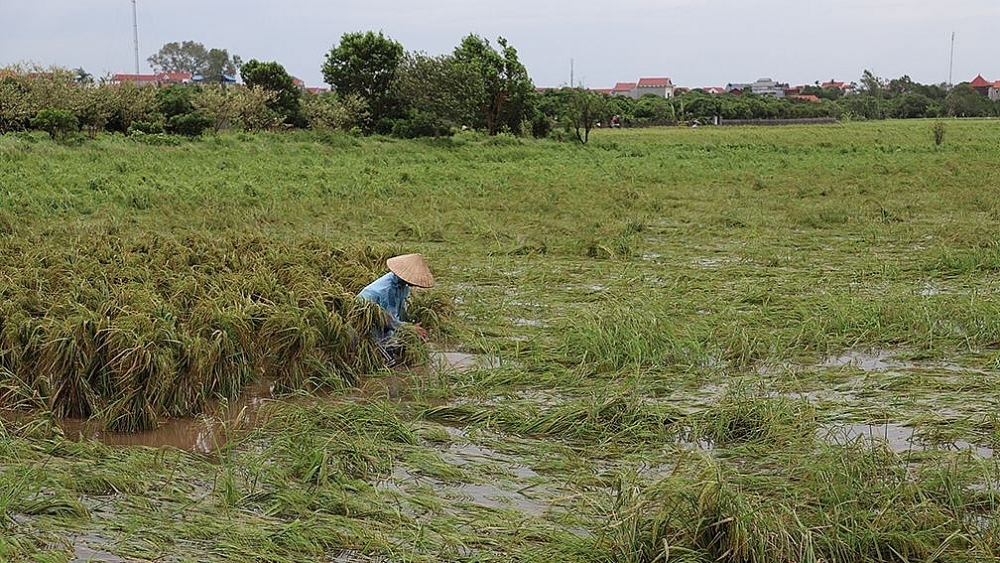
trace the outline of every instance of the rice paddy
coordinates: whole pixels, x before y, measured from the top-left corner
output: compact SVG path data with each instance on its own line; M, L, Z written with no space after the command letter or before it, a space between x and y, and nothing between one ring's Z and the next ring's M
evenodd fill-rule
M947 142L935 145L932 121L906 121L809 126L596 131L587 146L463 133L451 139L406 141L299 132L221 135L162 145L116 136L63 145L35 135L0 136L0 401L0 559L17 561L658 562L1000 561L998 386L1000 382L1000 197L1000 128L992 121L946 120ZM431 332L431 344L413 346L406 369L386 369L367 336L381 317L353 295L383 271L386 256L423 252L439 286L412 292L412 311ZM180 426L193 430L194 442L158 441L151 433Z

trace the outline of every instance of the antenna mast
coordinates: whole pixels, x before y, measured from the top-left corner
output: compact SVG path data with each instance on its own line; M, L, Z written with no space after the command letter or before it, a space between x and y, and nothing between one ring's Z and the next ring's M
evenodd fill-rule
M570 64L570 86L571 88L575 87L574 84L574 61L571 57Z
M953 66L954 52L955 32L953 31L951 38L951 49L948 79L948 83L949 89L952 85L952 76Z
M139 75L140 71L138 34L137 17L136 0L132 0L133 16L133 28L135 67L135 79L136 85L139 85L140 81Z

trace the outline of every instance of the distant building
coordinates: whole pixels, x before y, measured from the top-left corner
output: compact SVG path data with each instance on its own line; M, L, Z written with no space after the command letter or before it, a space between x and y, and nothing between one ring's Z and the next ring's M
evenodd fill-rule
M634 98L638 99L646 95L652 94L662 98L673 98L675 88L669 77L657 77L655 78L640 78L636 85Z
M703 92L707 94L714 95L722 94L726 93L726 89L723 87L710 86L712 87L706 87L700 88Z
M591 92L607 95L612 95L613 93L613 89L611 88L597 88L595 89L589 89L590 93Z
M120 73L112 75L109 83L113 85L118 85L126 83L131 83L140 86L153 86L158 85L156 74L132 74Z
M746 91L749 91L752 85L748 83L728 83L725 88L726 93L734 94L735 95L739 95Z
M222 74L219 78L219 83L224 85L227 84L235 84L236 80L235 76L231 76ZM194 75L191 80L197 84L201 84L205 83L205 78L201 75Z
M984 96L989 95L989 91L992 85L990 82L983 78L981 74L979 74L969 83L971 87Z
M826 89L831 88L838 89L845 92L852 89L851 85L842 81L835 81L831 79L830 81L824 82L820 85L821 88Z
M618 82L612 89L612 95L619 96L624 96L628 97L635 98L634 91L636 87L636 82Z
M988 96L991 101L1000 101L1000 81L995 81L990 87L988 91Z
M121 73L112 75L110 82L113 85L118 85L126 83L136 84L138 86L166 86L192 83L194 76L190 73L172 73L162 72L157 74L133 74Z
M751 90L755 95L769 95L778 98L783 98L785 95L785 89L788 88L788 84L782 84L777 82L770 78L761 78L749 86Z
M193 76L191 73L174 73L162 72L155 75L160 85L188 84L192 82Z

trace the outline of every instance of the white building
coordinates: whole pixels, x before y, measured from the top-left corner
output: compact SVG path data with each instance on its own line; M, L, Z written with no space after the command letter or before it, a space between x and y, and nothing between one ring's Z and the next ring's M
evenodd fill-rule
M779 98L783 98L785 95L785 90L789 85L779 83L770 78L760 78L750 86L752 93L759 95L770 95Z

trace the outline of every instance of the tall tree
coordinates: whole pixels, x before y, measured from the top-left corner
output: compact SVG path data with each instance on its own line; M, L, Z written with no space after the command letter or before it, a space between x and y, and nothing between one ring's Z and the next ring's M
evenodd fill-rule
M228 82L234 80L236 75L243 63L241 58L237 55L230 56L226 49L221 49L213 48L208 51L205 65L201 74L206 82L217 83Z
M871 71L866 69L861 77L861 81L864 92L873 97L880 99L883 97L883 93L886 87L886 83L884 79L874 75Z
M266 105L279 115L286 123L297 126L304 126L304 121L301 113L300 102L301 90L295 85L294 80L278 62L263 62L252 59L241 66L241 76L244 83L249 87L259 87L274 94L273 98Z
M391 86L404 55L404 50L401 44L380 33L369 32L345 33L338 44L327 53L322 69L324 80L342 96L356 95L366 103L369 115L365 128L369 132L377 127L386 127L380 122L398 113L400 107L392 92Z
M421 123L430 135L440 135L455 127L472 124L475 118L478 105L484 94L470 66L457 63L453 56L446 55L434 57L421 53L408 53L400 64L392 87L398 99L404 101L404 110L409 121Z
M82 67L78 67L72 70L75 75L75 80L77 84L84 85L90 85L94 83L93 75L88 72Z
M531 115L531 104L534 87L525 68L519 61L516 50L501 36L497 41L501 51L495 50L487 40L474 34L464 38L454 52L455 59L460 63L469 66L479 82L477 88L485 94L479 102L479 121L477 126L485 128L490 134L496 134L505 128L514 132L519 131L521 122Z
M201 75L207 82L220 82L224 76L235 76L242 62L238 55L230 55L226 49L207 49L203 44L193 41L184 41L179 43L173 42L163 45L158 52L150 56L147 60L154 69L159 72L185 72L194 75Z

